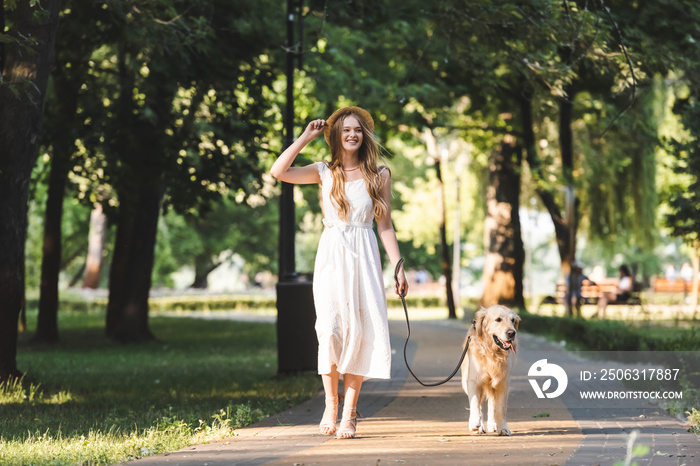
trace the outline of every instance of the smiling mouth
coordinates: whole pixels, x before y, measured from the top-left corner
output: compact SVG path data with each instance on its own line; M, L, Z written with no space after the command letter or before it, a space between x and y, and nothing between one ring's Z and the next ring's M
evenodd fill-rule
M504 340L506 341L499 339L495 334L491 336L493 337L493 339L497 346L498 346L506 352L510 350L516 355L516 351L514 346L513 345L511 340Z

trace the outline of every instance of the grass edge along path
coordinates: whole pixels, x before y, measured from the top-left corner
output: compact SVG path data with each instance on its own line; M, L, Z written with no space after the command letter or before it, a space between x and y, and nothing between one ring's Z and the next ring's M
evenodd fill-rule
M700 330L694 327L681 329L675 327L635 326L621 320L594 320L578 318L545 316L529 313L520 313L524 323L519 330L544 336L555 341L562 341L573 350L610 352L643 351L675 351L679 352L700 351ZM679 364L687 366L681 371L682 377L681 383L685 398L681 401L670 402L666 408L670 414L684 418L690 426L690 431L700 435L700 367L695 367L697 358L693 358L693 362L678 361Z
M30 332L21 336L18 363L27 373L25 381L0 385L0 465L109 465L234 435L234 430L300 403L317 393L321 387L318 375L310 374L281 378L276 377L276 345L274 324L152 317L151 328L160 340L145 344L124 346L110 341L103 336L104 313L60 313L61 343L54 347L34 346L29 343ZM36 313L29 313L29 329L34 328Z

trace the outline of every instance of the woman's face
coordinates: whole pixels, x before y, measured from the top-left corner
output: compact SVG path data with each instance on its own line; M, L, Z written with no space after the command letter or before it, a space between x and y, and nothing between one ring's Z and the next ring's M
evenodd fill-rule
M363 132L359 120L353 115L349 115L343 120L341 131L341 137L342 147L346 153L353 153L359 150L363 141Z

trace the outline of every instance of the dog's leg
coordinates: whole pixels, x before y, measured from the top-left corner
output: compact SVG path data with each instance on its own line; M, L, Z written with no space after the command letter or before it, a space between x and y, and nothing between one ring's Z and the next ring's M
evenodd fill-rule
M490 392L487 398L487 409L488 415L486 425L486 432L496 432L497 426L495 407L496 401L496 393Z
M482 401L482 393L476 381L467 381L469 403L470 407L469 424L469 431L476 433L485 433L483 424Z
M490 432L497 432L499 436L510 436L511 432L506 421L506 416L508 397L508 386L507 383L496 392L492 401L490 399L489 408L489 422L488 426Z
M482 425L481 421L482 417L481 404L481 394L477 389L477 382L469 380L469 357L466 357L462 365L462 372L461 377L462 387L469 400L469 431L477 433L483 433Z

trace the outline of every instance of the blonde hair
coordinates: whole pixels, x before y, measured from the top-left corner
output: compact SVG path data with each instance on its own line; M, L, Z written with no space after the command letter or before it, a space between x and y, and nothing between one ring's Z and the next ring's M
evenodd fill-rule
M330 129L329 142L332 158L327 165L331 172L333 182L330 195L338 208L338 217L346 222L350 207L345 191L346 178L342 163L342 129L344 121L350 115L355 116L359 122L363 133L363 141L358 153L360 167L368 193L373 202L375 219L379 219L387 212L389 207L381 197L382 179L376 163L383 158L380 151L380 146L375 135L366 122L357 112L350 110L338 116Z

